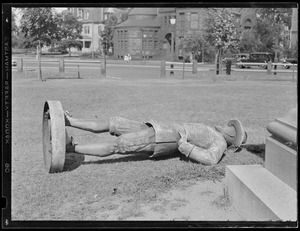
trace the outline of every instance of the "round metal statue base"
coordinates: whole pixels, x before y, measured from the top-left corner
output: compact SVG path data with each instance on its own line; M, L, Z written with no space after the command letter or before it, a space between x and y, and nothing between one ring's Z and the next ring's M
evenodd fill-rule
M44 105L43 116L43 152L45 168L49 173L62 172L64 165L65 161L66 145L66 138L65 123L64 112L60 101L46 101Z

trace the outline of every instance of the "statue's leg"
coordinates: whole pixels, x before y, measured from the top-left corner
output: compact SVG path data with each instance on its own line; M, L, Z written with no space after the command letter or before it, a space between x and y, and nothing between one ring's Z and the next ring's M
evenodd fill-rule
M111 135L119 136L123 134L129 133L141 130L149 127L148 125L142 122L139 122L120 117L112 117L107 120L108 121L91 120L77 119L73 117L71 117L66 111L65 113L65 121L66 121L65 125L68 126L88 131L96 133L110 132Z
M139 131L151 127L151 125L147 125L146 123L136 121L120 117L111 117L109 120L109 131L111 135L120 136L120 135L130 133Z
M124 134L120 136L110 143L99 143L93 144L75 145L74 150L77 153L88 155L92 155L102 157L108 156L114 154L127 154L144 153L148 153L149 155L153 154L154 149L155 145L155 133L153 128L148 128L136 132Z
M98 144L87 144L81 145L79 144L75 146L75 151L76 153L80 153L86 155L91 155L96 156L103 157L115 154L114 151L114 143L100 143Z
M65 114L65 125L83 130L89 131L95 133L109 132L109 121L105 122L103 122L96 120L91 120L77 119L73 117L71 117L66 111Z

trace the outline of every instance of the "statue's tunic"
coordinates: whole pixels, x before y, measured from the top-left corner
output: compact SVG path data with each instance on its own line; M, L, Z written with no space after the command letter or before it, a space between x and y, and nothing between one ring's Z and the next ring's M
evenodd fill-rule
M198 162L209 164L214 164L218 163L227 148L227 143L223 136L218 132L214 129L201 123L180 123L168 124L152 121L147 122L152 125L155 131L155 147L154 152L151 158L159 156L166 155L178 150L183 154ZM180 138L179 131L187 136L187 141L182 143L178 148L177 142Z
M200 162L206 164L214 164L218 163L227 148L227 143L222 134L212 128L201 123L163 123L155 121L142 122L138 122L119 117L111 117L109 121L110 125L110 133L113 135L120 136L115 153L124 153L124 154L141 150L149 145L154 145L154 151L150 157L152 158L165 155L168 155L179 150L183 154L187 157L197 162ZM177 145L180 138L179 132L186 135L186 140L180 143L180 146ZM154 134L152 139L152 134Z

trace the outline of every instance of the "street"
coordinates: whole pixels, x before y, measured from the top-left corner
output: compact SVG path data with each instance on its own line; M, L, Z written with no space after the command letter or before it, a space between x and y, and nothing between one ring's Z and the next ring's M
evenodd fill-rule
M148 78L160 78L161 61L151 60L147 60L146 62L142 62L138 60L135 60L128 63L122 60L106 60L106 69L107 77L110 78L122 79L125 78L132 78L133 74L140 76L143 75L147 75ZM97 60L87 59L88 60L64 58L64 62L65 72L82 73L87 72L91 72L95 71L100 73L101 69L101 60ZM59 58L41 58L41 64L42 70L59 71ZM37 61L34 57L27 58L23 58L23 67L24 71L32 71L36 70L37 66ZM261 69L254 66L250 68L236 68L233 64L231 70L236 73L243 72L265 73L268 71L265 69ZM198 63L197 70L199 72L214 72L214 64ZM297 73L297 67L292 68L288 69L283 69L282 67L278 67L277 70L278 73L285 73L290 74ZM188 63L186 63L185 68L191 70L191 65ZM175 71L175 75L178 75L182 76L182 71ZM184 75L191 75L191 72L186 71ZM183 66L178 64L173 67L175 68ZM13 60L17 60L21 57L13 57ZM17 70L17 66L13 66L13 70ZM224 67L222 75L226 73L225 69ZM170 68L167 64L165 68ZM167 76L170 71L166 71Z

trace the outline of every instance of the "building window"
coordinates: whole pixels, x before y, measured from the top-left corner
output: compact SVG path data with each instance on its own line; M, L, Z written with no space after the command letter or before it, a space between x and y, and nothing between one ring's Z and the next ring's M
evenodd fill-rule
M159 41L158 40L154 40L154 50L157 50L155 51L159 50Z
M148 38L151 38L152 39L154 35L152 30L149 30L148 33Z
M185 13L179 13L179 29L184 29L185 27Z
M89 12L85 11L84 15L84 19L88 19L89 17Z
M83 9L77 9L77 13L78 17L82 18L83 16Z
M85 41L84 44L85 49L86 48L90 48L91 44L91 41Z
M124 40L124 51L127 52L128 48L128 41L126 40Z
M153 50L154 48L154 42L151 38L151 40L148 40L148 50Z
M88 26L84 26L84 34L89 34L90 32L90 27Z
M191 13L191 29L198 29L199 25L199 20L198 13Z
M164 16L164 25L168 25L168 16Z

